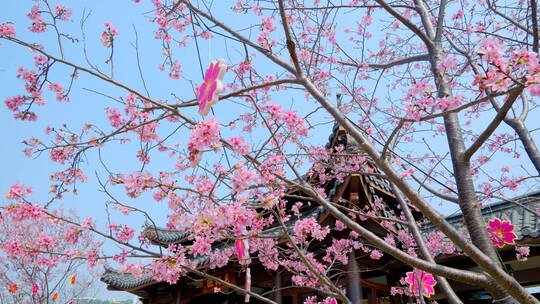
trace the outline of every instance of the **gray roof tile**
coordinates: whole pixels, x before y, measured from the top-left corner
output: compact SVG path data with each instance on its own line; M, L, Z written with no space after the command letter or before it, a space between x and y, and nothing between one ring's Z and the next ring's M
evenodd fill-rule
M154 281L151 274L147 273L141 276L143 277L137 278L130 273L122 273L112 269L106 267L105 271L101 277L101 281L108 285L119 289L123 289L128 290L142 286L150 283Z
M102 281L111 287L128 290L137 288L143 285L157 283L152 277L151 274L145 274L140 278L136 278L130 273L121 273L113 269L107 268L101 278ZM185 241L189 235L187 232L173 231L169 231L163 228L153 229L153 227L150 231L159 233L157 235L153 234L154 240L160 240L156 243L162 244L164 243L173 244L175 240ZM303 219L311 217L314 218L319 218L325 208L319 207L313 208L313 209L299 218L295 216L285 223L285 226L290 229L294 226L297 221ZM207 266L210 262L209 256L189 256L188 258L194 267L202 267ZM274 237L278 238L283 236L283 230L279 227L272 227L260 234L265 237ZM233 245L231 241L226 243L218 244L219 248L223 249L232 247Z
M144 230L143 233L147 239L151 241L156 244L161 244L166 245L180 243L186 241L190 234L188 231L170 230L166 228L156 227L147 225Z
M502 219L508 218L515 227L515 232L520 240L526 237L530 237L535 238L540 236L540 219L525 209L509 201L501 201L486 206L482 209L482 213L486 222L496 217ZM531 193L518 197L510 199L511 201L515 201L534 210L540 208L540 191ZM446 218L449 223L460 229L465 229L462 214L460 213ZM426 225L427 231L432 231L434 228L432 224Z

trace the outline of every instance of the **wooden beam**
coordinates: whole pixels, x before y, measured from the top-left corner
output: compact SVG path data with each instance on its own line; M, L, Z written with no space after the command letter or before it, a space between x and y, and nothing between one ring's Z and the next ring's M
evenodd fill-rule
M368 203L371 207L372 205L372 199L370 191L369 192L367 183L366 179L368 179L364 176L362 176L359 180L361 184L365 198L367 199L367 205Z
M336 203L338 202L340 198L342 198L345 191L350 182L351 178L350 175L346 177L342 184L339 185L337 190L333 197L329 198L333 201L332 202Z
M282 292L281 290L282 286L282 282L281 273L278 269L276 272L275 278L274 293L274 301L279 304L282 304Z

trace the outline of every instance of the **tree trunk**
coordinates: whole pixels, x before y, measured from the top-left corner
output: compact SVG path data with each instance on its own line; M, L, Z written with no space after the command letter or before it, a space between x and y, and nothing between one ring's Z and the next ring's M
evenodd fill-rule
M464 222L467 228L472 242L476 246L492 259L495 265L501 266L497 253L489 238L476 194L471 172L470 162L463 157L466 150L458 116L456 113L450 113L444 117L444 122L447 138L459 200L458 202L463 215ZM438 43L430 50L430 59L431 67L437 87L439 98L447 97L451 97L452 93L447 79L437 68L439 60L443 57L442 45ZM506 300L510 295L500 289L495 288L491 292L494 299L500 303L511 303Z

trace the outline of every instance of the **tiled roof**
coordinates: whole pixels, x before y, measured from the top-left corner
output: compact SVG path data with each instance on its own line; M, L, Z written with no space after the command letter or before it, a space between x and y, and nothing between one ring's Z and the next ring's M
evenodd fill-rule
M108 268L100 279L110 287L113 287L117 289L130 290L139 288L144 285L157 283L150 274L146 274L139 278L135 278L131 273L121 273L112 269ZM170 241L169 244L174 243L170 240L179 240L181 241L187 239L188 233L177 231L168 231L162 227L157 229L152 229L153 232L157 232L156 240L162 240L158 242L162 244L165 239ZM319 207L314 208L299 218L295 217L284 224L289 229L293 228L297 221L307 218L319 218L325 209L319 206ZM189 258L192 267L200 268L209 264L210 260L209 256L200 256L194 257L190 256ZM283 229L277 226L275 227L271 227L261 233L261 236L278 238L284 235ZM221 247L221 249L232 247L232 242L224 243L216 245Z
M151 241L156 244L160 244L165 245L181 243L189 237L190 233L187 231L171 230L164 228L151 226L147 225L144 230L143 233L147 239Z
M147 226L144 231L144 235L153 242L158 245L167 245L181 243L188 240L190 235L189 231L168 230L167 228L151 227ZM300 219L308 218L309 217L318 218L324 210L321 206L313 209L307 213L301 216ZM269 234L262 232L266 237L271 235L277 237L282 235L283 233L282 229L278 227L276 228L271 227L268 231L273 231ZM298 218L294 218L286 223L286 227L291 228L295 224Z
M110 286L120 289L128 290L136 288L153 282L154 281L151 275L147 273L142 275L142 277L138 278L129 273L121 273L115 270L108 268L106 268L104 273L101 278L101 281L105 283Z
M331 145L341 144L345 146L345 151L349 154L356 154L361 155L363 154L359 145L355 139L342 128L339 127L339 124L335 123L333 127L332 132L329 137L326 146L327 150L333 146ZM392 192L392 190L388 180L380 177L368 174L365 174L364 177L368 184L373 185L389 192ZM360 168L361 172L359 173L374 172L378 172L377 167L370 158L366 158L365 166L370 168L368 170L364 167ZM374 189L370 189L371 192L374 193ZM338 184L333 188L337 188Z
M520 240L526 237L536 238L540 236L540 219L524 208L512 202L513 201L523 205L533 210L540 208L540 191L513 198L507 201L505 200L492 204L484 206L482 213L486 221L486 222L496 217L502 219L508 218L515 227L515 232ZM464 226L462 214L460 213L446 218L449 223L463 230Z
M309 218L313 218L318 219L323 212L324 212L324 208L321 206L319 206L302 215L298 218L299 217L294 217L290 220L284 224L288 230L292 229L297 222L304 219ZM275 227L271 227L261 233L261 237L280 237L285 235L282 227L276 226Z

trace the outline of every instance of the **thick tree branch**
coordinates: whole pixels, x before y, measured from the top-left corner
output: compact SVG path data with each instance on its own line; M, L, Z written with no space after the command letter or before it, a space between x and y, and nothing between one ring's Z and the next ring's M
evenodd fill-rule
M508 97L504 105L500 109L495 117L484 131L480 135L470 147L464 152L463 157L463 161L467 162L471 159L472 155L476 152L491 135L496 129L506 116L508 112L512 107L515 101L522 91L524 87L519 87L517 91L512 92Z
M442 33L444 32L444 21L446 13L446 7L448 3L448 0L441 0L440 2L436 28L435 41L440 42L442 37Z
M377 69L385 69L392 68L392 67L404 64L421 61L428 61L429 59L428 55L426 54L420 54L422 55L418 55L404 58L395 60L384 64L368 64L369 69L370 68ZM359 65L355 65L353 66L357 66ZM351 65L353 64L348 64Z
M429 46L432 46L433 44L432 40L419 28L415 25L407 18L404 15L397 11L387 3L383 0L375 0L378 4L382 6L387 12L402 23L419 37L424 43L425 44Z
M282 67L289 72L294 75L296 71L295 68L270 52L270 50L264 48L258 45L254 42L247 38L241 35L236 31L232 29L210 15L202 11L198 8L186 0L180 0L183 2L193 11L214 23L215 25L224 30L239 40L257 50L267 57L275 63Z
M360 145L361 149L365 152L372 158L379 169L387 175L391 182L395 184L406 196L438 229L446 235L474 261L483 269L498 283L513 296L524 303L539 303L536 299L529 294L515 279L503 271L501 268L494 264L492 259L484 254L482 251L463 238L463 236L426 202L420 196L417 192L412 189L388 163L380 159L380 155L375 148L365 137L343 114L337 107L327 100L321 92L307 79L303 79L305 86L308 91ZM429 264L417 263L417 261L409 261L410 257L405 257L394 251L395 248L391 248L380 247L387 249L389 254L405 262L414 262L413 266L448 278L455 279L448 275L430 267ZM329 204L320 203L326 208L335 216L341 220L346 220L347 218L344 214L340 214L339 210ZM349 228L362 234L371 232L362 230L362 227L351 221L345 222ZM389 244L380 244L377 242L376 246L383 246Z
M538 10L537 1L535 0L530 0L531 18L533 30L533 51L538 54L539 52L539 40L538 17Z
M428 262L435 263L435 261L431 253L427 247L424 238L408 205L401 193L393 183L392 185L392 189L395 196L409 224L409 229L411 233L415 239L416 243L421 254ZM456 294L446 279L446 278L440 276L436 276L436 279L440 285L440 288L447 298L448 302L454 304L462 302Z
M427 35L433 43L434 40L436 36L435 28L434 27L428 12L423 1L421 0L414 0L415 4L415 8L417 12L418 12L421 18L422 23L427 34ZM427 44L425 45L429 48L433 46L432 44Z

